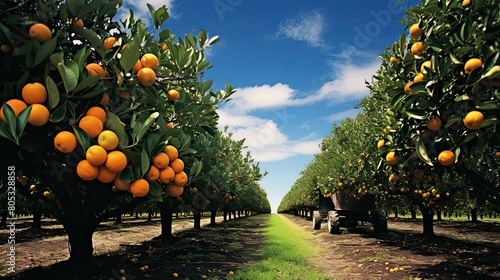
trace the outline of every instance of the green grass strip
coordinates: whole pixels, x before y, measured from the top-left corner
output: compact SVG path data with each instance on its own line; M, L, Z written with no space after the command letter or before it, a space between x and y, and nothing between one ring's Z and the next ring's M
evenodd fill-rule
M267 238L264 244L262 256L262 261L255 265L240 269L234 276L228 279L255 280L288 279L293 279L324 280L333 278L323 273L319 267L314 267L311 258L322 252L321 248L312 246L307 240L314 238L311 232L307 232L292 223L280 214L270 214L264 233Z

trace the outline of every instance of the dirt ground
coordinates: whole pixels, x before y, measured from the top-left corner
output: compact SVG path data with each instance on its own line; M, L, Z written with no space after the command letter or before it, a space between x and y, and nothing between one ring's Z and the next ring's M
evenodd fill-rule
M67 240L61 227L53 223L44 223L44 230L32 233L20 224L16 235L17 249L17 275L6 275L6 265L2 261L7 251L7 230L0 231L0 275L8 279L121 279L175 279L178 274L178 279L231 279L232 271L237 275L239 268L259 262L261 246L264 240L262 233L268 216L260 215L217 223L215 227L204 227L200 230L192 230L192 220L174 222L174 238L168 242L155 239L160 230L158 221L125 220L123 225L103 224L94 236L94 244L98 256L93 268L77 274L68 271L64 261L68 258ZM321 247L324 251L313 259L318 267L339 280L356 279L499 279L500 223L479 223L442 221L435 224L436 237L426 238L421 235L421 222L390 218L388 234L374 234L370 226L350 230L344 229L341 234L333 235L327 233L325 224L320 231L312 231L312 220L300 217L284 215L292 222L313 233L314 237L310 242Z

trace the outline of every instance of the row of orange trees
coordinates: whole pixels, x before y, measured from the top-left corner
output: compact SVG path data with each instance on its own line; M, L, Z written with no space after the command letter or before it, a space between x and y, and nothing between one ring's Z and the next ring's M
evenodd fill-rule
M50 206L68 234L70 249L70 261L76 264L88 263L93 256L92 236L99 223L148 201L158 202L162 215L162 236L168 238L171 234L171 213L181 205L199 211L209 208L213 210L270 212L269 202L258 182L264 175L250 157L241 153L243 143L233 140L226 132L217 131L217 105L230 100L235 89L227 83L224 90L213 91L212 81L203 79L204 73L213 66L206 59L204 51L217 41L217 37L209 38L203 29L196 35L188 34L178 38L168 29L160 29L169 16L166 6L155 9L149 5L152 23L152 31L130 11L130 16L122 20L115 19L122 1L48 0L24 1L8 0L0 3L0 73L2 108L0 114L0 142L2 159L2 204L17 191ZM8 215L14 215L15 208L1 207L9 210Z
M500 138L498 133L500 104L500 3L494 0L452 1L433 0L423 2L418 6L408 9L403 20L405 31L396 42L381 53L382 65L367 85L371 94L360 101L358 107L364 110L354 119L347 119L339 125L335 125L331 134L324 139L321 146L322 150L308 166L281 203L279 210L312 209L317 206L317 187L325 195L338 191L344 191L358 197L368 193L377 194L386 205L396 205L419 208L423 215L424 234L433 235L433 211L441 209L458 209L467 205L488 207L492 210L499 209L499 190Z

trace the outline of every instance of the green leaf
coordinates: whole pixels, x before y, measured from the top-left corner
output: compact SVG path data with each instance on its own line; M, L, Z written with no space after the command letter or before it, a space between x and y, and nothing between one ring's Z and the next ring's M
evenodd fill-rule
M36 52L33 67L36 66L45 60L54 52L57 42L57 37L53 37L53 38L43 44L40 49Z
M126 48L122 51L122 55L120 59L120 65L122 68L124 72L128 72L132 69L139 58L140 56L140 44L139 44L137 39L133 38L131 41L127 42Z
M416 145L416 152L420 159L421 159L427 164L431 166L433 166L433 164L427 153L427 151L423 140L419 139L418 139L415 145Z
M91 29L83 28L73 28L74 31L82 36L87 40L89 44L93 46L98 54L102 57L104 57L105 53L104 52L103 43L95 31ZM86 43L85 41L84 44Z
M106 111L107 116L105 124L105 127L110 130L114 132L115 132L118 137L119 141L120 146L127 146L129 143L129 139L128 135L125 130L125 129L120 122L119 118L114 113L110 111Z
M495 52L494 54L490 55L484 63L483 65L482 72L485 77L486 75L496 64L500 55L500 52Z
M74 93L85 90L97 84L101 79L102 78L98 75L96 75L94 76L91 75L81 81L74 89Z
M203 48L207 40L207 34L205 30L201 29L202 30L199 30L198 34L197 38L198 36L198 43L200 48Z
M80 75L80 68L76 62L68 59L67 61L66 59L65 65L75 74L76 82L77 83L79 79Z
M16 116L10 105L6 104L3 105L3 110L4 116L6 120L7 125L6 126L7 132L14 137L15 140L16 138L16 124L17 126L16 120Z
M51 110L57 106L60 100L60 95L59 90L56 84L53 79L49 76L47 75L45 82L45 87L46 85L48 95L47 104L47 105L50 111Z
M498 117L489 117L485 119L481 125L481 128L490 127L488 126L496 125L498 119L496 118Z
M77 81L77 76L71 69L66 66L65 66L63 62L59 62L56 66L62 78L64 86L65 86L66 92L70 92L76 87L78 80Z
M477 109L482 110L497 110L499 109L499 105L497 101L488 101L476 106Z
M457 122L462 120L463 119L459 117L456 117L452 118L448 119L448 120L445 125L444 128L448 128L453 125Z
M142 149L141 152L141 172L142 176L147 173L151 165L150 160L150 158L146 150L144 149Z
M425 111L417 109L405 109L404 112L410 117L416 119L423 120L427 118L427 113L426 115Z
M197 159L195 159L192 166L191 166L189 175L190 179L190 181L194 179L201 171L203 166L202 162Z
M56 109L51 115L49 119L51 122L56 123L61 121L65 119L67 110L66 104L63 104L63 105Z
M30 105L19 114L16 119L16 139L18 139L19 140L25 128L29 118L32 108L32 106Z
M3 137L14 142L16 142L14 136L10 134L6 126L6 123L2 121L0 121L0 137Z
M134 127L133 135L134 143L138 143L142 138L148 130L154 121L158 118L159 114L158 112L155 112L151 114L142 124L138 123L139 128Z
M156 202L161 202L163 201L162 194L162 185L157 182L151 182L149 192L147 198L148 196L149 200Z
M73 129L75 135L78 141L83 148L84 151L88 151L87 150L90 146L90 138L88 134L76 125L71 125Z

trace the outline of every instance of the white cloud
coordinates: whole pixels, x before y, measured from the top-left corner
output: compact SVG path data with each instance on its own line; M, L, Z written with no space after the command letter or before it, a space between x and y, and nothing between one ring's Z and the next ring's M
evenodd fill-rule
M351 118L353 119L363 110L359 109L351 109L344 111L335 113L325 117L325 119L329 122L333 123L341 121L346 119L347 118Z
M305 14L300 14L297 18L289 19L284 21L279 24L277 33L275 34L274 38L279 39L285 39L289 38L298 41L303 41L309 44L314 47L327 47L324 41L322 38L322 34L325 29L325 20L323 15L316 11Z
M149 0L146 2L134 0L123 0L123 4L118 13L117 17L120 19L126 19L129 15L129 9L132 9L134 13L134 18L149 22L151 17L147 4L148 3L156 9L164 5L168 8L168 12L172 18L179 17L177 16L174 4L175 0Z

